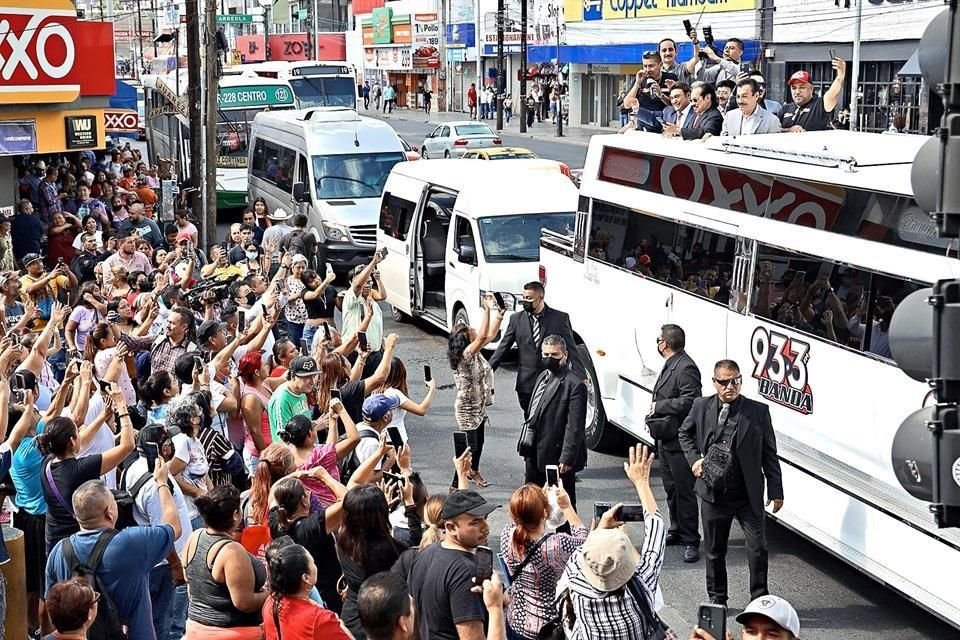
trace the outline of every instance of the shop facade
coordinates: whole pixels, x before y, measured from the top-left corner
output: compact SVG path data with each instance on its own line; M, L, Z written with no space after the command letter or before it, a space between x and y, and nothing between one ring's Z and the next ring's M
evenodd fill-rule
M10 27L0 39L0 178L0 184L16 185L20 167L31 155L65 153L106 148L105 127L109 100L115 90L114 67L114 36L112 23L78 20L75 6L69 1L55 0L38 7L37 3L0 7L0 21ZM7 207L15 204L16 192L12 189L0 191L0 206Z

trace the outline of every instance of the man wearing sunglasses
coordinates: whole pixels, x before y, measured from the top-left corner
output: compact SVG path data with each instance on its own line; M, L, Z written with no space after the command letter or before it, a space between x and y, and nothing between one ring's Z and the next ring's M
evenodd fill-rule
M778 512L783 505L783 489L774 433L768 408L765 404L740 396L742 377L738 364L731 360L721 360L715 364L713 376L715 395L696 399L679 432L680 444L696 478L695 491L700 495L707 591L712 603L727 605L727 577L725 557L732 521L736 518L744 534L750 574L750 600L767 594L767 555L764 525L764 489L766 485L767 505L773 502L773 513Z

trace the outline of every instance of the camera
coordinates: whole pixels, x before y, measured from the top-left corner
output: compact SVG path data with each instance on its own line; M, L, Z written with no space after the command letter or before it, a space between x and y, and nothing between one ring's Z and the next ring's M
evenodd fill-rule
M229 289L233 282L239 279L239 275L233 275L225 278L216 278L202 281L195 287L189 290L184 296L190 308L199 312L204 312L204 302L211 299L216 303L223 302L229 298Z
M714 42L714 38L712 30L712 26L708 25L703 28L703 35L706 46L712 49L716 52L713 46ZM704 51L700 51L698 55L699 59L707 59L707 55Z

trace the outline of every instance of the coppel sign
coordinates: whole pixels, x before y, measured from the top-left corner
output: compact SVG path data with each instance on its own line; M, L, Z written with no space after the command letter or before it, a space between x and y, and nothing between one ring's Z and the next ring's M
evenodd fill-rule
M67 0L53 0L41 8L30 8L20 5L12 6L7 4L0 6L0 52L0 104L69 103L84 95L112 95L115 89L113 27L111 23L79 21L73 4Z

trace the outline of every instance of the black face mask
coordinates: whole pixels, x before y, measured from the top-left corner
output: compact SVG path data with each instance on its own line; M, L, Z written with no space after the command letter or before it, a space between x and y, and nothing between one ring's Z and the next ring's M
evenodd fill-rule
M541 363L542 367L552 373L556 373L564 364L559 359L551 357L541 357Z
M253 292L252 291L248 293L246 297L246 301L248 305L252 306L256 303L257 299L257 295Z
M533 313L534 309L534 302L527 300L522 300L521 303L523 310L528 313Z

